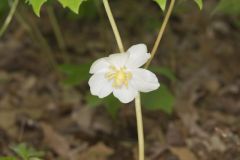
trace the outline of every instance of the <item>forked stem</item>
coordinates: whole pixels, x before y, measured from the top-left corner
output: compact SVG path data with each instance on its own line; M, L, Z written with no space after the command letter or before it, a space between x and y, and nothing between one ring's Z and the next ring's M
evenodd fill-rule
M0 37L3 35L10 23L17 8L19 1L20 0L15 0L12 5L11 8L11 9L3 25L0 30Z
M140 93L138 93L135 99L136 116L137 122L138 141L139 156L139 160L144 160L145 156L144 147L144 136L143 123L141 106L141 102ZM166 15L164 19L163 23L161 27L157 38L153 48L151 52L151 57L144 67L144 68L148 68L151 62L155 55L161 41L163 34L165 30L170 17L175 3L175 0L171 0L171 2ZM109 5L108 0L103 0L104 6L106 11L113 30L120 52L123 53L124 51L123 43L122 42L117 26L112 13Z
M175 0L171 0L167 13L164 19L163 24L162 24L156 40L154 44L153 48L151 52L151 56L150 58L144 67L144 68L148 68L152 60L156 54L158 48L163 36L163 34L165 30L168 23L170 17L173 10L174 4L175 4Z
M119 33L117 26L112 13L108 0L103 0L103 2L106 12L112 28L115 36L115 38L117 42L117 44L121 53L125 52L124 51L124 49L120 34Z
M137 124L138 140L139 156L139 160L144 160L145 155L144 148L144 140L143 123L142 117L141 104L140 93L138 93L135 99L136 116ZM123 43L121 38L116 24L112 13L109 5L108 0L103 0L104 6L108 16L110 22L116 39L120 52L123 53L124 51Z

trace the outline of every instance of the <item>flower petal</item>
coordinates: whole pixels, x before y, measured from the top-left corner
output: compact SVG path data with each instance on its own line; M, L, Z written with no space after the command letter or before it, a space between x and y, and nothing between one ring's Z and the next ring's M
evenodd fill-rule
M142 66L142 65L146 63L151 56L150 53L147 53L147 48L145 44L137 44L139 45L134 45L127 50L129 51L127 51L130 55L127 63L126 66L130 68L138 68Z
M123 87L119 89L114 89L113 91L113 95L117 98L123 103L128 103L132 101L133 101L137 94L138 93L136 89L130 86L127 87L129 88Z
M93 74L95 73L107 71L108 68L110 64L107 60L106 58L101 58L97 60L92 64L92 65L90 69L90 73Z
M131 85L135 87L138 91L143 92L149 92L158 89L160 87L160 83L159 83L157 78L155 74L145 69L139 68L137 69L131 70L133 76L130 83L131 83Z
M98 98L103 98L109 95L113 91L112 84L105 78L105 74L103 73L98 73L93 75L92 75L88 82L88 83L90 87L91 94L100 97Z
M116 67L120 67L119 68L123 67L126 63L129 57L129 54L127 53L115 53L117 54L112 54L108 57L108 61L113 65Z

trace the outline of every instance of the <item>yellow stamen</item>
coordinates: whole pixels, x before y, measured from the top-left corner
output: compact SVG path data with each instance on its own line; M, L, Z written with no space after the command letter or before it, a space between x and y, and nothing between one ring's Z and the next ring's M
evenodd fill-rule
M118 69L114 66L110 66L110 71L105 75L108 80L113 80L112 86L115 88L122 88L120 87L124 86L128 87L129 81L132 77L132 73L127 71L127 68L125 67L121 67L123 68Z

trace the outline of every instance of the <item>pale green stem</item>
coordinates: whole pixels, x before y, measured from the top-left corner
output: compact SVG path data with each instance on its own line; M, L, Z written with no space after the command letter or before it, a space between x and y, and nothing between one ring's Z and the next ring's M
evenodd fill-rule
M139 160L144 160L145 155L144 148L144 140L143 123L142 117L141 104L140 94L139 92L135 99L136 116L137 122L138 141L139 151ZM121 53L125 52L124 51L124 49L122 41L116 24L113 16L109 5L108 0L103 0L104 6L108 16L110 22L116 39L117 41L118 46Z
M144 148L144 136L143 121L142 114L141 105L141 101L140 94L139 92L135 99L135 106L136 112L137 126L138 138L138 142L139 146L138 144L139 156L139 160L144 160L145 155Z
M163 36L163 34L165 30L168 23L170 17L173 10L174 4L175 4L175 0L171 0L167 13L165 17L162 25L161 26L160 30L158 34L158 36L156 40L152 50L151 52L151 56L150 58L144 67L144 68L148 68L151 62L156 54L158 48Z
M69 62L69 58L67 52L66 44L64 40L63 34L62 33L56 16L54 12L54 9L50 6L47 7L47 11L50 21L50 22L52 26L53 32L54 30L55 37L57 41L59 47L62 52L61 53L62 57L64 61L64 63L68 63Z
M123 53L124 51L124 49L120 34L119 33L117 26L112 13L111 10L108 0L103 0L103 3L108 17L112 28L115 36L115 38L117 42L120 52Z
M11 8L11 9L3 25L0 30L0 38L2 36L7 29L7 27L8 27L10 23L17 8L19 1L20 0L15 0L12 5Z
M60 29L56 16L52 7L50 6L47 7L47 12L49 16L50 22L52 26L56 39L58 43L59 48L63 51L66 51L66 47L63 36Z

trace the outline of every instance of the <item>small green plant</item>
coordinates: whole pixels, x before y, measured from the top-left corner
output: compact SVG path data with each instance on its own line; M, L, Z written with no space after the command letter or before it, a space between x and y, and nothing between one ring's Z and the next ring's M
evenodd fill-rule
M34 148L30 147L29 147L24 143L23 143L10 147L12 151L16 154L16 156L0 157L0 160L19 160L20 157L20 160L42 160L43 155L44 157L44 152L35 150Z

